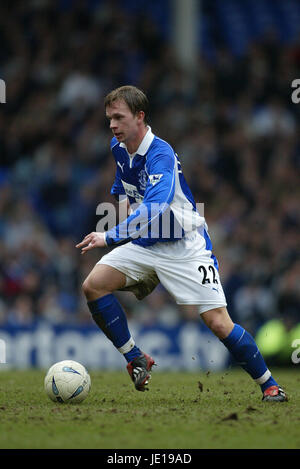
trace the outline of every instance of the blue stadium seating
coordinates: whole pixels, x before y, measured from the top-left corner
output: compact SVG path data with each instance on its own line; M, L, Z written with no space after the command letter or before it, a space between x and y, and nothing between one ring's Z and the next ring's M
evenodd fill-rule
M268 32L272 31L281 42L289 44L295 43L300 38L300 4L299 0L207 0L202 0L202 5L204 18L204 22L199 41L203 50L203 54L209 58L213 57L212 52L216 38L217 36L218 46L222 41L225 46L229 48L233 54L239 56L245 53L250 42L263 38Z

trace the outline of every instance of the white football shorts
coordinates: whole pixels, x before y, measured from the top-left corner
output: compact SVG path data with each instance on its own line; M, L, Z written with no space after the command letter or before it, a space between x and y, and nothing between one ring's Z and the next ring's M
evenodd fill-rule
M203 238L197 231L190 232L181 240L173 242L159 242L147 248L136 245L131 242L115 248L107 254L103 256L97 264L104 264L113 267L126 275L126 286L123 290L132 291L138 299L142 299L150 293L156 286L160 282L175 300L177 304L190 305L198 305L200 314L214 308L226 306L226 300L220 280L218 269L215 267L211 252L205 249L205 242Z

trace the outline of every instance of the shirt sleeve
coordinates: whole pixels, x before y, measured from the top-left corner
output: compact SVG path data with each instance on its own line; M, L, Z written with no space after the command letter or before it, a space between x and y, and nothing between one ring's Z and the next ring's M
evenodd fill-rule
M118 200L124 198L124 194L126 196L125 190L122 183L121 179L120 170L118 166L116 168L115 179L113 184L111 188L111 194L115 196L116 200Z
M111 188L111 193L119 202L119 200L124 198L124 194L126 195L121 179L121 172L120 168L117 164L117 161L113 151L113 147L114 147L116 143L116 139L114 137L111 141L111 150L113 155L115 159L116 165L115 179L113 184Z
M146 162L146 169L148 173L148 180L144 195L143 201L129 217L121 223L106 233L106 241L108 245L119 245L124 244L134 239L142 237L154 237L158 236L158 225L160 216L168 209L169 205L173 199L175 190L175 157L173 153L165 151L166 152L160 152Z

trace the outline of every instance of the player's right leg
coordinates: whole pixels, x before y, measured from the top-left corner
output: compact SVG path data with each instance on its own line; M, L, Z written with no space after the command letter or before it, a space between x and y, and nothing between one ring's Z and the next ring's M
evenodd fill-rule
M155 360L143 353L135 344L129 330L126 314L118 300L114 294L115 291L123 288L126 284L126 275L114 267L104 264L97 264L83 283L83 291L86 297L88 306L95 322L113 344L124 356L128 363L127 368L130 376L137 390L143 391L150 378L150 372Z
M84 282L82 288L87 300L87 303L93 318L96 323L119 351L124 354L128 361L141 354L138 348L136 347L129 331L126 315L122 307L113 292L125 286L126 281L126 277L123 273L108 265L101 265L97 264L93 269Z
M87 301L93 301L100 297L104 296L111 293L124 287L126 283L126 278L125 274L114 268L108 265L102 264L96 264L88 276L83 283L83 291L86 297Z

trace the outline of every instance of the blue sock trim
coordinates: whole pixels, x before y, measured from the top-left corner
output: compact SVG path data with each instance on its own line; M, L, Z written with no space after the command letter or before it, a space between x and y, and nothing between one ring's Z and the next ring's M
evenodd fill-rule
M246 332L244 328L237 324L234 324L234 326L230 334L224 339L222 341L227 348L230 347L231 347L238 343L242 338L245 332Z
M129 352L125 353L124 352L124 356L128 363L132 361L134 358L139 357L142 353L140 349L135 345Z
M108 294L104 296L92 301L88 301L87 303L91 314L98 314L100 313L102 308L106 308L110 306L113 300L113 298L115 298L113 294Z
M276 385L278 386L278 384L272 376L266 381L266 382L261 385L261 389L263 393L268 387Z

